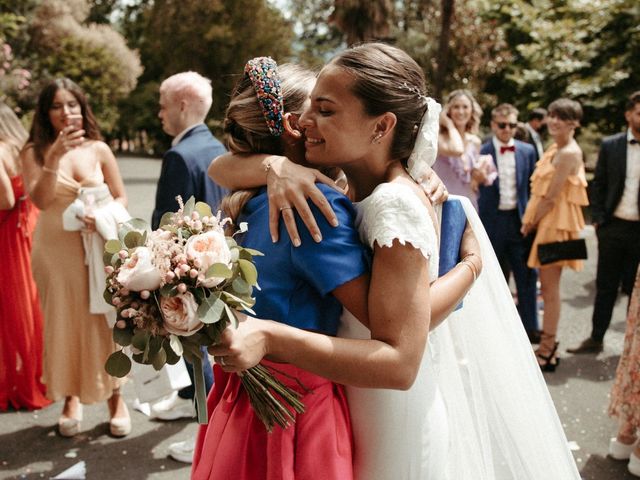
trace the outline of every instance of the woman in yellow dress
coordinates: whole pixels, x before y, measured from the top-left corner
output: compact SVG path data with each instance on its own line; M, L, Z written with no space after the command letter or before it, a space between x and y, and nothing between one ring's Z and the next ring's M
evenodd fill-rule
M582 108L578 102L565 98L561 98L551 103L548 108L548 130L554 142L539 161L531 178L531 197L523 218L522 234L527 235L535 230L535 236L528 261L529 268L538 268L544 305L543 330L539 347L536 352L537 359L543 371L554 371L559 362L556 353L558 346L556 336L560 315L560 281L563 267L568 267L578 271L582 269L583 264L582 260L561 260L541 266L538 256L538 244L578 239L585 224L581 207L588 205L583 154L574 137L575 129L579 127L582 116Z

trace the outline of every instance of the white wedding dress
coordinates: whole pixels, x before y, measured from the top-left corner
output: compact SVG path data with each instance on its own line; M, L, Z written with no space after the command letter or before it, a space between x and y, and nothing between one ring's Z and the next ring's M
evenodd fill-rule
M461 309L455 312L430 334L417 379L409 391L401 391L347 387L355 441L355 473L358 480L580 480L579 474L555 409L487 235L468 199L460 197L469 221L481 245L483 272L465 298ZM357 205L360 236L367 245L391 245L394 238L420 249L428 262L430 278L437 279L438 245L436 230L424 205L407 186L383 183L368 197ZM370 338L370 332L350 314L345 311L339 336L349 338Z

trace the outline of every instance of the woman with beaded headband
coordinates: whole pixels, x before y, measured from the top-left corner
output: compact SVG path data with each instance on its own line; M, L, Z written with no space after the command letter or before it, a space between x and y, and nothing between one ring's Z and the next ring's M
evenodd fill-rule
M295 377L314 392L303 398L307 411L298 417L295 425L285 430L278 428L268 434L249 409L244 393L238 392L237 377L226 374L216 365L216 381L209 399L210 423L199 432L192 478L324 478L353 479L350 418L342 386L330 381L367 387L409 388L419 365L429 324L429 286L426 269L422 265L406 275L405 283L424 282L425 294L408 302L399 294L395 301L410 305L406 329L390 332L386 339L362 340L336 338L342 304L364 322L369 322L367 299L369 279L368 256L360 242L354 224L355 212L348 198L327 186L320 186L323 197L336 213L340 225L333 228L314 210L324 240L317 244L304 229L302 245L296 247L286 236L274 244L266 234L269 222L266 189L235 192L222 203L231 217L249 223L249 230L239 239L243 245L262 251L266 255L257 259L261 289L256 295L255 311L260 316L281 322L255 320L273 332L284 352L271 352L271 358L281 361L275 369L290 376L281 379L293 387L300 389L290 378ZM230 150L237 153L259 152L286 155L304 164L304 147L296 120L313 85L313 75L291 64L277 68L272 59L262 57L248 62L245 75L234 91L224 123ZM457 267L433 289L441 300L433 305L433 324L444 318L471 285L473 264ZM226 370L233 371L236 359L229 352L213 350L217 363ZM475 245L471 237L465 244L465 253Z
M462 307L430 333L414 384L405 393L380 389L395 387L378 381L398 365L367 369L387 353L384 347L350 367L366 373L367 379L351 384L372 389L347 387L355 440L355 476L361 479L497 479L580 478L554 407L528 342L491 245L471 203L459 198L481 246L483 273L465 298ZM347 316L343 318L342 335L365 335L373 341L397 345L394 335L401 330L408 336L424 335L425 324L411 324L416 304L427 289L423 284L434 276L433 260L438 252L433 218L421 192L404 168L418 178L436 157L438 110L425 96L424 76L416 63L402 51L383 44L364 44L337 55L320 73L300 123L306 137L306 161L319 166L340 166L348 176L350 193L357 201L359 233L374 250L367 330ZM215 160L209 171L230 188L268 184L279 188L280 211L270 214L301 226L302 222L289 207L295 205L307 225L307 199L323 204L308 188L308 178L321 178L316 171L307 172L305 181L293 178L299 173L284 160L266 156L255 156L238 161L226 156ZM270 323L248 318L213 352L224 360L226 371L242 371L266 354L285 361L304 362L309 355L320 364L325 358L311 355L312 342L305 342L304 356L296 343L308 338L269 327ZM422 282L412 278L417 268L425 270ZM432 307L437 302L436 283L431 288ZM216 175L221 169L235 169L235 174ZM463 265L459 270L471 274L474 268Z

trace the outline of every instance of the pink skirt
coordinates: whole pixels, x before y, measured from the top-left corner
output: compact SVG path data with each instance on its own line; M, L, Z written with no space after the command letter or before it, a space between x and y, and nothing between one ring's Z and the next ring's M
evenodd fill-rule
M273 363L263 360L264 366L271 366L300 381L310 391L306 392L291 378L275 373L279 380L289 387L302 393L306 411L296 416L295 424L286 429L275 426L272 432L268 433L264 425L255 415L238 376L226 373L216 365L214 369L215 382L208 399L209 424L200 426L198 434L192 469L192 480L300 480L304 479L327 480L353 480L353 439L347 402L343 387L321 377L291 365Z

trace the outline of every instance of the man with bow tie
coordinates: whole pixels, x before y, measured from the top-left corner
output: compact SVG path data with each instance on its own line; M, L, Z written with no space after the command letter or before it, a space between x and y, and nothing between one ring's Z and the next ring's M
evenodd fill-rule
M640 256L640 90L629 95L625 110L625 118L629 127L623 132L603 139L600 149L591 191L592 220L598 240L598 258L596 280L596 294L592 319L592 334L575 348L568 349L568 353L600 353L603 349L603 339L609 325L617 296L621 286L623 292L630 295L633 285Z
M532 343L539 340L538 318L536 302L536 293L537 271L526 266L531 242L520 233L521 222L530 194L529 179L535 167L536 159L535 149L532 145L513 139L517 125L518 110L512 105L504 103L492 109L491 127L493 132L493 137L482 145L480 153L492 156L498 171L498 179L490 186L481 185L479 189L478 205L479 215L484 225L499 261L504 270L508 267L513 274L517 290L518 310L525 329Z

